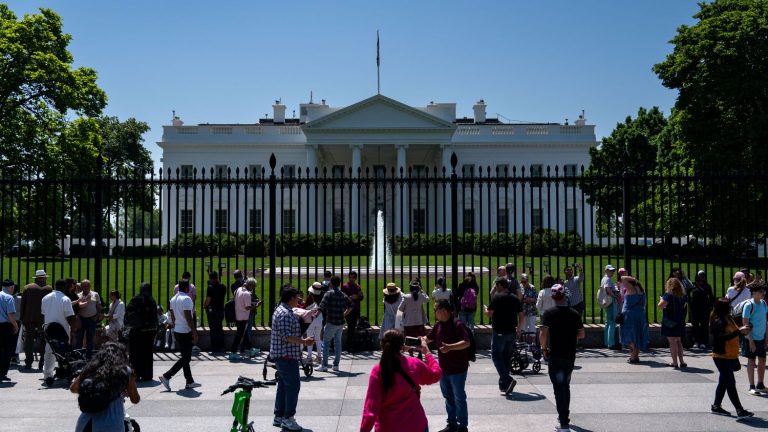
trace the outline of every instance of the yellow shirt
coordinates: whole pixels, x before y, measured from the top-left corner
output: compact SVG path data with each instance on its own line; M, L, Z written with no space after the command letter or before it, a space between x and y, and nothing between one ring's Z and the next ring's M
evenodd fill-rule
M714 353L711 355L715 358L734 359L738 359L739 355L740 347L739 343L740 339L738 336L732 338L725 341L725 352L722 354L718 354ZM729 334L739 330L736 324L732 320L728 320L725 329L725 334Z

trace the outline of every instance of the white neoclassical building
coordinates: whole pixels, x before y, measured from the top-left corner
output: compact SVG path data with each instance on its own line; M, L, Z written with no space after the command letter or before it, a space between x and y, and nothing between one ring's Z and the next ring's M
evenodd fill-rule
M589 163L588 149L597 144L593 125L587 125L582 114L574 124L508 124L486 116L486 104L482 100L473 106L474 118L456 118L456 103L430 103L424 107L413 107L382 95L377 95L345 107L332 107L323 102L300 104L298 118L286 118L286 106L277 101L273 106L273 117L262 119L253 124L201 124L191 127L175 117L171 126L165 126L161 142L163 168L183 178L201 177L201 170L223 172L239 168L241 179L246 168L250 177L263 171L269 176L269 155L276 155L278 177L306 177L307 167L313 174L316 168L330 178L357 176L358 170L372 177L387 178L401 170L415 177L451 170L450 158L454 152L458 158L457 173L466 176L479 170L511 174L514 165L518 176L522 167L535 176L550 167L558 166L561 173L571 174ZM338 186L332 191L303 186L277 194L277 232L370 231L375 223L376 209L383 208L388 226L397 233L450 231L450 216L440 209L450 209L450 196L442 194L442 186L423 187L417 184L404 188L385 186L376 191L364 186ZM477 232L528 231L533 227L557 227L561 230L580 230L582 223L582 198L572 189L556 198L552 195L507 188L488 194L462 187L458 213L460 230ZM247 190L214 190L206 188L163 189L162 209L170 211L170 227L163 232L163 243L179 232L267 232L266 220L267 208L266 190L258 187ZM548 214L556 206L559 210L557 215Z

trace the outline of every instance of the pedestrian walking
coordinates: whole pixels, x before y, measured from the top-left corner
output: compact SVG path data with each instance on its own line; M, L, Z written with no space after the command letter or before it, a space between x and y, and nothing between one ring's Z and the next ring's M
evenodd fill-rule
M55 282L55 290L44 297L41 303L41 312L44 317L44 325L56 323L62 326L66 334L70 334L71 330L70 324L74 316L74 312L72 306L72 301L65 295L66 284L64 280L60 279ZM48 343L45 348L43 371L45 385L50 387L54 381L54 374L57 361L52 348Z
M158 378L167 391L171 391L170 384L170 380L178 371L183 369L184 376L186 381L185 389L193 389L201 386L195 382L192 375L190 365L193 346L198 342L198 335L194 318L192 313L194 308L194 304L191 298L187 294L190 285L188 280L182 279L178 285L178 293L171 299L170 308L173 323L174 337L180 353L180 359L165 373Z
M743 306L742 318L743 324L751 329L744 339L742 350L748 360L747 370L749 383L749 394L762 396L768 394L764 385L764 380L766 364L766 350L768 343L768 328L766 325L766 320L768 313L768 307L765 300L765 285L759 284L754 284L750 287L751 297ZM755 371L757 371L757 383L755 386Z
M552 296L556 306L543 312L540 332L540 342L543 355L548 362L548 372L554 391L559 427L555 430L564 432L570 430L569 408L570 402L570 382L575 363L577 340L584 338L585 333L579 312L567 305L566 290L562 285L557 284L552 287Z
M500 389L506 396L511 395L517 382L511 375L510 366L510 359L517 340L520 336L522 324L524 320L524 314L521 303L517 296L510 294L508 279L497 279L494 289L495 293L489 305L484 305L484 312L491 320L492 327L491 350L492 361L499 375L498 384Z
M712 355L714 363L719 373L714 402L711 407L711 413L719 415L730 416L730 412L722 408L722 402L726 393L737 412L737 417L750 417L755 414L743 408L738 395L734 373L742 368L738 358L739 354L739 335L748 334L752 330L747 326L738 327L731 314L730 302L725 297L715 302L709 328L713 338L713 350Z
M126 307L125 325L129 328L128 342L130 363L140 382L153 380L153 344L158 325L157 312L157 304L152 296L152 288L148 282L143 282L140 287L138 295L134 296Z
M11 279L7 279L2 282L2 291L0 291L0 381L11 381L7 375L10 367L10 363L16 347L16 335L20 329L16 318L17 314L14 296L15 283Z

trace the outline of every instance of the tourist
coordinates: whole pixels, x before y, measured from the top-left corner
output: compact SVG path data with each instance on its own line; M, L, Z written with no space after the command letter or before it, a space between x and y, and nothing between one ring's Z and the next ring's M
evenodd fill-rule
M386 332L391 329L394 329L396 325L397 315L400 305L404 297L399 287L397 287L395 283L389 282L383 292L384 313L381 325L378 339L382 340Z
M308 293L304 302L305 308L309 311L313 311L317 310L316 314L306 331L307 336L314 339L316 348L316 356L314 363L319 364L322 360L323 345L322 338L323 322L324 320L323 315L319 310L319 305L322 298L325 293L320 282L315 281L308 289ZM307 362L313 362L312 356L313 352L313 344L307 347Z
M345 319L347 326L347 341L346 343L348 351L352 352L357 351L357 342L355 338L355 334L361 313L361 303L364 297L363 293L360 286L357 282L357 272L351 270L348 274L348 281L342 286L341 290L352 302L352 306L348 313L346 314Z
M470 341L467 328L459 321L454 321L450 302L444 298L436 302L434 310L436 322L434 326L426 337L427 344L434 342L438 353L439 364L442 371L440 386L445 403L447 414L447 427L440 432L466 432L468 427L468 412L465 386L469 365L469 353Z
M95 333L97 322L101 321L102 317L102 308L101 299L98 293L91 290L91 282L87 279L80 282L82 291L77 302L77 314L80 319L80 327L77 331L75 345L78 349L83 346L83 340L85 337L86 345L86 356L89 360L93 353Z
M515 264L511 263L507 263L505 266L505 270L506 276L509 281L509 291L518 297L518 299L522 300L523 293L519 282L516 278L516 268Z
M16 318L17 314L15 302L13 295L15 287L15 283L11 279L7 279L2 282L2 291L0 291L0 381L11 381L7 375L10 367L10 363L16 347L16 335L18 334L19 328Z
M598 302L601 308L605 309L605 316L604 339L605 346L609 348L620 349L616 342L616 328L615 317L620 309L620 294L615 285L612 278L615 270L613 266L609 264L605 268L604 276L601 280L598 296Z
M252 331L255 325L255 320L256 314L260 305L262 304L262 300L257 296L256 289L258 282L254 276L252 285L249 290L251 295L251 307L250 312L248 317L248 321L245 328L245 339L251 342L251 346L253 346L253 340L254 340Z
M619 303L622 305L625 294L626 289L623 283L622 278L629 275L628 271L623 267L618 269L617 273L616 288L619 294ZM617 310L621 310L620 306Z
M244 283L245 281L242 270L237 269L233 272L234 282L230 285L230 289L233 296L234 296L237 289L241 287Z
M124 320L126 311L126 307L124 303L120 298L120 294L118 290L112 290L109 294L109 298L111 302L108 310L107 319L108 324L105 329L105 333L110 340L115 341L119 340L122 336L122 332L124 325Z
M222 321L224 317L224 305L227 292L227 287L221 283L217 272L211 272L209 276L209 281L203 306L206 312L210 331L210 350L214 353L220 353L225 351L225 340Z
M711 407L711 413L721 415L730 416L729 412L722 408L722 401L727 391L730 400L736 409L738 417L750 417L755 414L744 409L740 402L733 372L740 369L741 365L738 359L739 351L739 335L750 333L751 329L747 326L739 327L733 319L729 303L727 298L717 300L714 304L713 312L710 321L710 331L713 337L713 347L712 358L719 373L714 402Z
M709 345L709 332L708 328L713 304L715 299L712 288L708 283L705 272L701 270L696 275L693 287L689 293L690 307L690 320L692 324L692 331L694 343L700 349L706 349Z
M529 275L523 272L520 276L521 289L523 293L523 297L522 301L525 318L522 332L533 333L536 331L537 309L537 301L538 295L535 286L529 283Z
M458 287L452 291L452 302L454 309L457 313L459 320L463 322L474 334L475 313L476 313L479 288L474 273L468 272Z
M181 280L188 280L189 291L187 294L192 300L194 304L196 298L197 290L195 285L191 282L191 273L188 271L184 271L181 276ZM174 296L179 292L179 284L177 283L174 287Z
M447 283L445 277L441 277L437 279L435 287L432 293L432 300L436 302L440 300L448 300L449 302L453 291L449 288L447 288Z
M634 278L630 276L624 276L621 281L625 288L625 296L622 308L622 312L624 316L624 321L620 326L620 339L622 344L628 347L629 351L629 357L628 362L632 364L640 362L639 355L639 351L647 349L648 341L646 337L646 330L647 326L646 315L647 296L641 284Z
M665 285L665 292L661 297L658 307L663 309L663 313L661 329L661 334L666 337L669 343L672 361L668 366L676 368L684 368L688 365L684 362L683 355L683 348L681 339L685 334L685 312L687 305L687 300L683 286L679 279L675 278L669 278Z
M323 354L322 365L318 370L324 372L328 370L328 363L330 343L333 339L335 352L334 359L333 371L339 371L339 366L341 358L342 346L342 336L345 317L352 306L352 302L347 295L340 290L341 278L337 276L332 276L330 283L331 288L323 297L320 304L319 309L324 315L326 322L324 329L323 346Z
M157 331L155 339L155 346L156 350L167 349L176 349L170 347L173 343L172 332L170 322L170 313L166 314L163 309L159 304L157 307Z
M690 296L690 292L693 288L694 285L685 275L681 268L675 267L671 269L669 277L671 278L675 278L679 280L683 286L686 296Z
M573 267L569 266L565 267L564 271L566 279L564 283L569 306L575 309L582 317L584 314L585 306L583 292L583 288L585 277L584 270L580 264L574 264ZM579 273L575 275L574 270Z
M747 281L745 273L739 271L734 274L732 281L732 286L727 289L726 296L728 299L732 310L741 303L750 299L751 295L750 290L746 289ZM741 325L741 317L739 316L734 318L737 324ZM741 340L743 344L743 338Z
M331 289L331 278L333 277L333 273L331 271L327 270L325 271L324 272L324 278L322 282L321 283L327 292Z
M252 300L252 291L256 286L256 280L253 278L248 278L245 282L235 293L234 299L235 305L236 333L230 350L232 354L242 353L246 350L250 351L252 348L251 340L245 336L245 330L253 307Z
M136 382L136 376L129 366L126 350L123 345L113 342L107 342L74 380L69 388L71 392L79 395L78 400L81 410L76 427L76 432L97 431L125 431L125 416L124 397L128 396L132 404L137 404L141 401ZM100 411L96 412L87 412L93 402L106 407Z
M185 389L193 389L201 386L195 382L192 375L190 365L193 346L197 344L198 338L197 330L193 316L194 303L190 296L187 295L190 285L188 279L182 279L178 285L178 291L171 300L170 309L173 323L174 337L179 349L180 355L180 359L165 373L158 378L167 391L171 391L170 380L178 371L183 369L184 376L186 381Z
M509 292L509 281L505 279L497 279L495 286L496 293L491 300L490 305L484 305L484 312L491 320L492 327L491 350L492 361L499 375L498 384L500 389L507 397L512 393L517 382L511 375L510 366L510 359L521 332L521 325L524 320L524 314L520 300Z
M765 286L761 285L753 284L750 289L752 298L743 307L743 314L742 316L743 324L751 329L744 339L742 349L746 354L745 356L748 360L747 370L749 383L749 393L755 395L763 395L768 394L764 385L764 379L766 364L766 346L768 343L768 330L766 324L766 318L768 314L768 307L765 300ZM757 385L755 385L755 370L757 367Z
M424 362L403 355L405 335L397 329L389 329L381 341L381 360L371 369L359 432L370 432L373 428L378 432L394 431L403 432L426 432L428 427L428 421L420 399L422 385L432 385L441 379L441 368L430 352L425 340L421 337L421 344L418 348L425 358Z
M497 269L497 278L506 278L507 276L506 270L505 266L499 266Z
M20 363L19 358L19 353L23 352L23 340L20 338L23 334L23 327L21 319L21 296L17 287L14 284L14 291L13 295L15 308L17 312L16 317L16 322L19 327L19 331L14 334L14 340L13 344L14 348L11 358L11 363L17 365Z
M133 297L126 307L125 326L130 328L128 341L129 351L129 358L132 368L140 382L153 380L153 353L152 346L157 329L157 304L152 296L152 288L148 282L143 282L140 287L139 294Z
M424 307L429 303L429 297L422 292L422 286L417 277L409 283L409 289L410 293L405 295L399 307L399 311L403 313L402 323L405 336L416 337L420 337L425 335L425 325L428 323Z
M539 313L540 314L556 305L551 295L551 289L555 284L555 277L548 275L542 279L541 284L541 288L538 293L536 302L535 306Z
M541 349L547 363L550 380L552 382L558 415L559 426L556 430L565 432L570 430L569 408L570 402L570 382L575 363L577 340L586 337L581 318L577 311L567 305L566 290L563 285L557 284L551 288L552 297L555 302L556 306L544 311L541 318L540 341Z
M41 314L41 309L42 299L48 294L52 292L52 288L47 285L47 273L43 270L36 270L35 275L34 282L25 286L21 294L21 320L24 328L23 343L25 355L25 369L31 369L34 359L34 354L36 351L39 355L38 369L42 369L45 349L45 344L42 335L42 330L43 318ZM34 348L37 342L37 349Z
M272 328L269 351L270 357L275 363L277 370L277 385L274 412L273 425L289 431L300 431L304 428L300 427L294 418L300 389L299 363L301 359L302 346L309 346L315 343L311 337L301 338L300 324L293 312L293 308L298 306L300 298L299 291L293 287L287 286L282 289L280 295L280 303L276 308L272 317ZM340 290L337 283L336 290Z
M44 321L44 325L55 323L61 325L67 335L71 333L70 323L74 317L74 312L72 306L72 301L65 295L66 284L64 280L60 279L55 282L55 290L44 297L41 303L41 311ZM46 343L45 350L43 372L45 385L49 387L53 385L56 362L56 358L50 345Z

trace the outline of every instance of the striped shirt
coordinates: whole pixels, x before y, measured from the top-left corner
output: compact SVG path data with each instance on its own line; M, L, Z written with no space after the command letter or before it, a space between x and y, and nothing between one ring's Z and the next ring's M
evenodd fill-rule
M273 312L269 354L272 359L280 358L301 360L301 345L289 343L286 339L291 336L297 337L301 337L301 332L300 325L291 308L283 302Z

